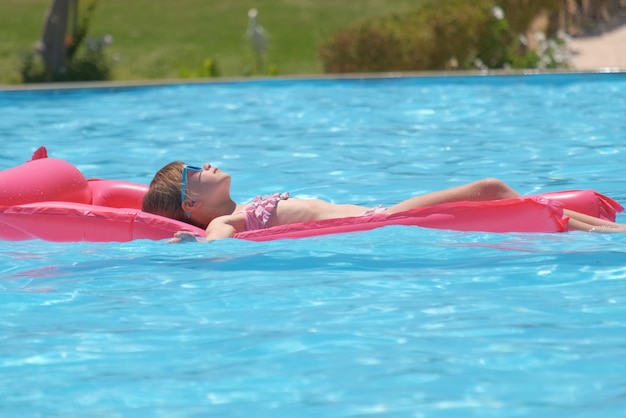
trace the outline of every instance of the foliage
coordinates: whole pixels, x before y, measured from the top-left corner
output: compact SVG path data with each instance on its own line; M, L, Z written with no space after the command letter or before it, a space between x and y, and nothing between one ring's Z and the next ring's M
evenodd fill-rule
M270 63L261 67L262 68L253 69L250 67L246 67L244 70L243 75L247 77L264 76L276 76L280 74L279 68L276 64Z
M520 13L513 12L512 0L430 0L412 13L370 20L337 31L319 47L318 54L326 72L366 72L488 68L521 67L537 67L542 62L546 68L557 62L554 58L547 65L541 53L553 53L556 48L546 48L540 52L527 48L520 33L522 27L527 27L538 10L552 6L552 1L527 0L523 2L526 8ZM514 29L500 3L516 18Z
M57 73L53 73L47 70L38 52L32 51L23 56L20 71L23 83L52 82L79 81L102 81L111 79L111 65L102 48L81 48L81 52L74 55L71 59L66 60L64 71Z
M88 4L81 23L77 25L73 34L69 39L69 44L67 45L66 56L67 59L70 60L74 57L79 47L87 35L88 28L97 4L97 0L91 0Z
M97 8L89 23L89 35L99 35L110 33L116 42L106 49L114 67L110 77L117 80L140 80L178 77L180 65L186 65L193 71L207 56L218 61L221 76L240 77L245 66L249 66L249 49L245 35L248 9L253 6L262 13L264 26L270 35L268 52L272 62L279 64L281 74L316 74L322 71L322 61L315 57L319 45L340 29L356 23L393 15L401 16L421 10L422 4L434 0L357 0L347 1L325 0L255 0L254 4L238 1L185 0L183 7L174 6L171 0L107 0L98 2ZM20 82L19 69L22 57L19 52L29 50L41 33L42 19L52 0L0 0L0 26L3 36L0 46L0 84ZM584 17L592 18L593 23L601 19L588 15L594 10L600 11L602 4L614 4L617 0L494 0L502 9L511 29L516 35L521 33L535 14L534 9L550 5L579 4L578 13L584 16L574 18L569 7L561 6L558 18L550 16L550 23L554 29L547 33L548 37L554 37L559 29L568 29L561 22L587 27L584 23L577 23ZM514 40L518 49L513 56L525 56L524 44ZM611 8L611 17L616 18L619 12ZM624 0L619 0L622 10L626 7ZM448 68L454 68L452 59ZM437 0L442 4L449 0ZM527 37L532 40L530 32Z
M179 77L185 79L202 78L219 77L221 74L218 64L216 60L211 58L205 58L200 66L196 70L190 69L185 66L179 67L178 73Z
M562 4L562 0L496 0L497 5L502 8L505 17L514 33L521 34L526 33L535 18L544 11L550 14L557 13L560 9Z
M72 34L67 36L65 42L65 64L62 72L54 72L47 69L37 49L23 55L20 72L23 83L71 81L94 81L109 80L111 76L111 65L105 54L104 50L112 41L112 37L108 35L96 40L86 35L98 0L91 0L88 4L81 23L77 25Z
M247 66L251 67L249 46L246 39L247 14L250 7L256 7L263 17L262 22L269 35L268 60L278 65L280 74L314 74L322 72L316 56L316 45L332 32L354 21L405 12L423 0L360 0L339 2L333 0L257 0L253 4L239 1L186 0L180 4L169 0L100 0L89 24L89 34L96 37L110 32L116 42L106 49L108 57L114 57L111 77L116 80L172 79L178 77L181 64L195 72L207 56L218 61L221 75L225 77L240 77ZM0 44L0 84L19 82L20 51L29 50L41 33L44 16L52 0L0 0L0 27L5 36ZM262 72L275 74L278 70L273 66ZM80 0L81 5L86 5L87 0Z

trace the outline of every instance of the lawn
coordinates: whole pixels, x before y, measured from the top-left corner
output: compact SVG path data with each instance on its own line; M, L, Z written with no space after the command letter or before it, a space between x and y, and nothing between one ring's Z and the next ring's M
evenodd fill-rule
M117 80L131 80L179 78L181 68L196 70L207 57L216 60L222 76L236 77L244 75L253 68L253 57L245 37L248 9L255 6L259 11L259 22L269 34L268 61L276 65L280 74L314 74L323 72L316 55L317 46L331 33L339 28L368 18L406 12L416 8L420 0L259 0L254 1L234 0L99 0L90 29L90 35L98 37L108 34L113 35L113 42L107 52L118 59L112 76ZM19 78L20 54L30 50L41 34L45 15L53 0L0 0L0 84L15 83Z

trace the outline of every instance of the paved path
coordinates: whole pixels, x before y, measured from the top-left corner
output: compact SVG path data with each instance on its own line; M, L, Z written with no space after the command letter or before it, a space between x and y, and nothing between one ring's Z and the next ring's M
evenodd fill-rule
M581 70L596 70L606 68L620 68L626 71L626 25L622 25L612 30L596 36L581 37L573 39L570 45L570 49L573 55L572 62L574 69Z

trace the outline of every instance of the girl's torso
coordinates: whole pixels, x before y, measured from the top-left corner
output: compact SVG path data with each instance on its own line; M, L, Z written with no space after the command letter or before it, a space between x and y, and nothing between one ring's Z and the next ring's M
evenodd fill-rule
M257 197L243 209L247 230L263 229L275 226L300 222L368 215L385 212L385 207L371 208L356 205L331 203L317 199L291 199L288 193L277 193L270 195Z

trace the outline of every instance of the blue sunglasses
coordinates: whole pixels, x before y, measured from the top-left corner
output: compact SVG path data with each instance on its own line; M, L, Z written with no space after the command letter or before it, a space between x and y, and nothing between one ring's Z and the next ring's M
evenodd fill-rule
M181 191L181 201L182 203L185 199L187 194L187 180L188 174L187 176L188 171L196 172L200 172L204 170L200 167L188 165L184 165L182 170Z

